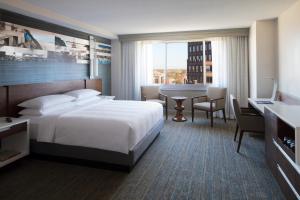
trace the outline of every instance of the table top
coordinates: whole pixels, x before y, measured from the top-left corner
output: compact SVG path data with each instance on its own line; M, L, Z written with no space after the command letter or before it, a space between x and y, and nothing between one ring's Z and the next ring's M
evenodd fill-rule
M18 124L26 122L30 122L29 121L28 119L15 118L11 118L12 120L13 121L9 123L5 121L5 117L0 117L0 129L5 129L3 128L11 127Z
M267 106L271 106L283 104L285 103L279 101L275 101L265 98L248 98L248 102L263 115L264 113L264 108ZM257 103L257 101L265 101L272 102L272 104L269 104Z
M250 104L262 114L264 114L264 111L265 107L270 110L280 118L288 124L293 127L297 129L298 128L300 128L300 106L298 105L289 105L285 103L278 101L270 101L274 104L257 104L257 101L262 101L267 99L253 99L249 98L248 100Z
M173 98L171 99L178 100L183 100L187 99L187 97L181 96L175 96L170 98Z

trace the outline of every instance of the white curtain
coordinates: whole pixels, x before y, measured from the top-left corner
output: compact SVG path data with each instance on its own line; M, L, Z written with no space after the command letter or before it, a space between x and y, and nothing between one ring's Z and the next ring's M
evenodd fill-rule
M224 37L214 38L212 41L212 49L213 71L213 85L219 87L227 87L226 112L226 116L232 118L234 117L230 106L230 102L229 95L231 94L235 96L239 101L242 106L247 106L248 98L248 37L243 36L235 37Z
M130 42L122 42L122 58L121 81L121 99L128 100L140 100L140 87L143 85L150 85L152 82L153 60L152 50L152 46L151 42L136 41Z

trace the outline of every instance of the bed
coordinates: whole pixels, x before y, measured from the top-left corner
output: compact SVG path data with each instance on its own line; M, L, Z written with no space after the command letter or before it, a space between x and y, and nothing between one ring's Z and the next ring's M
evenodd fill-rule
M128 101L106 100L100 99L84 105L75 105L44 116L39 117L21 116L31 120L30 128L31 136L31 153L43 155L100 162L121 166L131 169L159 134L164 125L163 114L163 109L160 104L152 102ZM15 94L21 88L25 97L16 98L18 103L23 100L38 96L37 94L29 95L24 93L24 89L30 91L35 87L27 86L18 87L14 86L7 88L11 90L7 92L12 100L10 93ZM45 95L54 93L53 92L44 92ZM16 101L9 103L15 106ZM69 91L65 87L62 92Z

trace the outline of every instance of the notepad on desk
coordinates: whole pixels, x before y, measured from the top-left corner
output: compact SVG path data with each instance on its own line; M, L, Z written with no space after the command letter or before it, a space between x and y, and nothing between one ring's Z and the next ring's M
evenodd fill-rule
M270 101L266 101L260 100L261 101L256 101L257 104L272 104L274 103Z

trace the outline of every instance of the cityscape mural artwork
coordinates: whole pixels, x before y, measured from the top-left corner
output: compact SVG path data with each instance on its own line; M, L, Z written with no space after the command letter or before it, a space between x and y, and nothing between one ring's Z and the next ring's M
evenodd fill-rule
M1 64L19 65L25 62L27 65L29 63L33 65L43 62L43 66L47 65L47 63L51 64L55 63L56 65L69 63L76 65L89 64L90 60L90 41L88 40L77 38L55 33L50 32L27 27L11 23L0 21L0 56ZM100 64L110 64L111 60L111 46L103 43L96 43L95 53Z
M0 21L0 59L3 61L41 61L48 62L46 61L64 62L82 64L89 64L89 41L82 39L49 32L22 26L11 23Z

